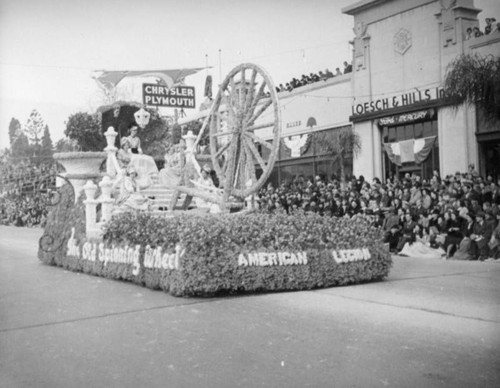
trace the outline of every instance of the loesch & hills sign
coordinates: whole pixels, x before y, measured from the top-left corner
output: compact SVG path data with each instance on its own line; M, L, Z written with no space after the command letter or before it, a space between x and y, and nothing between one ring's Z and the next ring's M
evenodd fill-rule
M434 88L419 90L390 97L374 100L367 102L352 105L352 117L354 117L372 113L380 112L394 108L406 106L410 106L414 104L428 102L432 100L436 100L443 99L445 96L444 90L439 87Z

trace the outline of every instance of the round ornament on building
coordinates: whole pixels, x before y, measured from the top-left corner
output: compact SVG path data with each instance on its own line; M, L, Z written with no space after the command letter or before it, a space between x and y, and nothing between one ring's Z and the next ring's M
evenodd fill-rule
M402 28L395 34L394 39L394 50L398 53L402 55L404 55L408 49L412 46L412 36L410 31L406 29Z

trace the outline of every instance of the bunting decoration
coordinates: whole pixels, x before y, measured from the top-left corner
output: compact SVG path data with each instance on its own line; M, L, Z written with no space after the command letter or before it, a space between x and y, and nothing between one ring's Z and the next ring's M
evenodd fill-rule
M306 134L293 136L283 138L283 141L287 148L291 149L291 157L299 157L306 152L310 144L311 140L311 133Z
M160 85L166 86L169 88L180 83L188 76L203 70L203 68L186 68L182 69L158 70L121 71L104 71L98 76L93 77L100 85L106 89L113 89L126 77L155 77L159 79Z
M405 140L403 141L391 143L384 143L384 148L390 160L397 165L400 166L404 163L414 162L418 164L423 163L428 156L434 145L437 136L435 136L425 138Z

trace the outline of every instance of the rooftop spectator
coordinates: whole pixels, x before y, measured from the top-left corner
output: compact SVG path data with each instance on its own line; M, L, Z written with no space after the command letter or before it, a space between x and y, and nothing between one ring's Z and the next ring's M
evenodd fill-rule
M350 64L346 61L344 61L344 74L351 73L352 71L352 64Z
M497 25L496 26L493 32L494 33L500 33L500 22L495 24Z
M478 28L477 26L473 28L473 31L474 37L480 37L484 35L483 32L480 31L479 26Z
M486 23L484 34L486 35L490 34L493 30L494 28L494 24L492 24L496 22L496 19L494 18L487 18L485 19Z

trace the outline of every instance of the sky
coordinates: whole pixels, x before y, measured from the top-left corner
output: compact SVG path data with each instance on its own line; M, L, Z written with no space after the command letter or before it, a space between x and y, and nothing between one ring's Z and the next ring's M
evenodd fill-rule
M195 86L197 93L197 104L201 103L205 78L209 73L213 78L213 84L217 85L232 68L243 62L252 62L262 66L271 76L275 84L285 83L295 77L326 69L342 68L344 60L351 61L352 51L348 41L353 38L353 18L340 12L343 7L354 4L354 0L96 0L0 0L0 150L9 146L8 127L12 118L17 118L24 127L32 109L37 109L48 126L54 143L64 136L65 123L70 115L79 112L93 113L104 103L103 96L92 77L97 70L148 70L204 67L211 67L185 79L186 85ZM127 79L118 85L118 99L142 101L140 79ZM500 21L500 0L475 0L475 6L484 10L479 16L482 24L485 16L494 16ZM171 114L172 110L166 109L162 113Z

